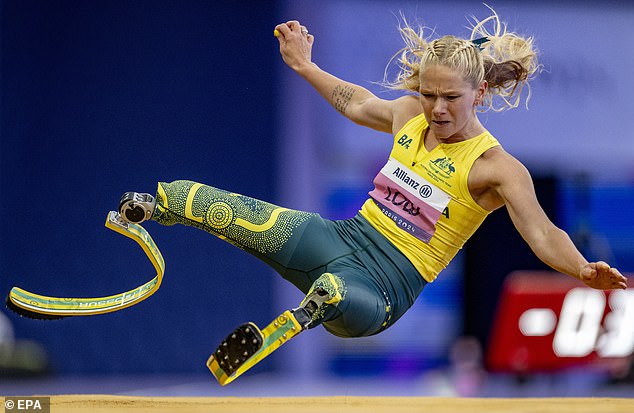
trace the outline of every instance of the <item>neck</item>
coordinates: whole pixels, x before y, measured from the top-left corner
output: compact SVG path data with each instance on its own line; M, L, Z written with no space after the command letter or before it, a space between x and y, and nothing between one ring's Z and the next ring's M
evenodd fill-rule
M461 142L478 136L487 131L476 116L473 121L463 129L450 136L442 137L436 136L432 130L428 128L425 135L425 139L426 147L430 150L439 144L448 144Z

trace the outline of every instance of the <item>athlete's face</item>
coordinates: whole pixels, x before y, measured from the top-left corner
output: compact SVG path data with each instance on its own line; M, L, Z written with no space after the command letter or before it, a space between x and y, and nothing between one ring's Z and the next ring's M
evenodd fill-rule
M431 131L436 138L442 141L452 142L468 139L481 133L481 126L475 113L476 102L480 100L486 90L486 82L482 83L478 88L474 89L471 84L466 81L460 73L453 69L443 65L427 66L421 74L420 95L420 100Z

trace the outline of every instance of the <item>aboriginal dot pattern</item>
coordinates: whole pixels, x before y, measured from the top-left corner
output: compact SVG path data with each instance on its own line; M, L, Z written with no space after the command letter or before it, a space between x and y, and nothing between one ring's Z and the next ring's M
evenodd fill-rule
M157 209L152 219L164 225L183 224L200 228L210 233L225 238L230 242L244 249L251 249L264 254L278 252L292 235L293 230L315 214L285 209L269 203L206 185L201 186L191 181L180 180L169 183L158 183L164 192L159 191L157 195ZM191 198L191 217L186 216L187 198ZM162 199L164 194L167 199Z

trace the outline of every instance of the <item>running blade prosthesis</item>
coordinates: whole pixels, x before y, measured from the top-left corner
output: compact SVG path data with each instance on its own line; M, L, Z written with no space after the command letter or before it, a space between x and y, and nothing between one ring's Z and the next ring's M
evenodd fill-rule
M226 337L207 361L208 368L222 386L230 383L289 340L299 334L304 329L292 311L286 311L261 331L255 323L244 323Z
M84 316L100 314L117 311L139 303L155 293L161 285L165 268L163 256L151 237L144 228L136 224L128 222L122 219L118 212L110 211L107 217L105 227L132 239L140 245L156 270L156 277L134 289L121 293L103 297L81 298L54 297L36 294L17 287L12 288L7 299L7 307L22 316L39 319L58 319L71 316Z
M230 383L288 341L306 329L311 327L314 322L313 315L326 303L330 303L333 298L323 289L317 288L308 295L300 307L293 310L286 311L278 317L261 331L254 323L246 323L241 325L225 338L207 361L207 367L222 386Z

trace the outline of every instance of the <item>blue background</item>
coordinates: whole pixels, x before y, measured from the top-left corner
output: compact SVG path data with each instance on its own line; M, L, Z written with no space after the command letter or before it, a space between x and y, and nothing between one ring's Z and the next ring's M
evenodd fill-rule
M271 35L275 13L268 4L227 4L203 1L174 2L10 1L2 3L2 100L0 289L5 295L13 284L41 294L64 296L103 296L130 289L152 278L154 270L136 244L103 227L108 210L117 209L119 196L125 191L155 192L156 182L183 178L221 184L225 188L266 199L275 198L273 133L275 40ZM126 312L47 323L15 318L15 336L41 341L50 354L54 370L61 373L200 371L210 350L237 324L259 315L265 323L272 315L270 298L271 280L263 265L237 249L204 234L182 228L165 230L152 222L147 227L165 256L168 269L163 286L153 298Z

